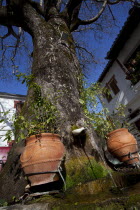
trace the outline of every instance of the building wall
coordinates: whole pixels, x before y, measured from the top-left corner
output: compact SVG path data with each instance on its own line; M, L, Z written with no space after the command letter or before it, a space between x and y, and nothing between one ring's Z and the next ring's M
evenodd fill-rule
M120 66L117 61L113 61L115 62L113 64L104 78L102 82L102 84L104 87L109 80L110 80L113 75L115 75L115 79L117 80L117 84L120 90L120 92L116 95L115 96L111 90L111 94L113 97L113 99L108 103L106 99L104 99L105 106L107 106L111 113L115 108L117 108L119 104L122 104L127 105L127 109L129 109L130 108L133 110L140 106L140 98L139 100L140 94L140 82L139 82L134 86L132 86L130 81L125 79L126 76L123 70ZM135 50L140 44L140 35L139 37L140 31L140 23L137 28L132 34L130 38L128 39L123 48L119 54L117 59L123 64L125 63ZM126 111L127 115L128 113L126 109Z
M4 119L5 122L0 123L0 146L8 146L8 145L7 141L4 141L6 132L9 130L12 130L13 122L12 117L13 119L13 117L16 112L15 101L24 101L25 99L24 95L22 98L22 96L6 95L6 94L4 95L0 95L0 119ZM4 115L4 112L7 112L8 111L7 115ZM14 140L14 135L12 135L12 140Z
M136 122L140 121L140 113L136 116L134 118L130 118L131 113L135 112L136 110L140 109L140 80L136 85L132 86L131 81L125 79L126 75L124 71L117 61L115 60L107 73L104 78L102 82L102 86L105 86L109 81L112 77L114 75L117 82L117 86L118 86L120 90L115 96L111 90L111 96L112 94L113 98L109 103L105 97L103 101L106 106L109 110L111 114L120 104L126 105L125 112L127 121L130 123L130 131L136 138L138 142L139 148L140 150L140 129L137 128L136 123ZM140 24L139 24L135 31L132 33L131 37L127 40L119 54L117 58L122 65L126 62L140 44Z

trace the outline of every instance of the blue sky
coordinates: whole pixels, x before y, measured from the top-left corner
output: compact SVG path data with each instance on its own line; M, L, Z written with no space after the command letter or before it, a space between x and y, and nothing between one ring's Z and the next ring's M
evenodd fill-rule
M103 32L96 31L90 32L85 34L84 40L89 50L91 50L95 55L95 59L97 63L98 64L92 64L89 66L89 70L87 74L87 79L88 83L96 82L104 68L107 63L107 60L103 59L107 56L106 55L114 41L117 36L117 35L124 24L128 15L129 5L126 4L115 7L115 5L112 9L113 14L116 19L109 28L103 28ZM13 76L11 77L13 70L13 69L8 66L8 64L7 63L5 69L1 70L2 72L0 74L4 74L4 78L0 80L0 92L4 92L16 94L21 94L25 95L27 91L25 84L22 84L16 80ZM18 67L19 71L26 72L29 61L28 57L25 52L26 50L25 48L16 59L16 64ZM32 50L32 45L31 47L30 42L31 40L29 36L26 36L26 40L28 47L29 45L29 50L28 54L31 54ZM3 34L6 32L4 28L2 28L0 32L3 32ZM7 56L9 56L9 52L8 51ZM9 71L6 70L8 69Z

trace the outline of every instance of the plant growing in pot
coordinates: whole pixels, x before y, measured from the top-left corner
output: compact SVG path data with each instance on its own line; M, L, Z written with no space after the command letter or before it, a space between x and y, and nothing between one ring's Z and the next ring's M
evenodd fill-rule
M65 153L65 149L63 144L60 140L60 136L58 134L54 134L54 132L58 132L56 123L56 119L60 116L55 106L51 103L49 99L42 97L40 88L37 84L30 80L29 79L29 84L33 91L32 96L30 99L30 103L28 107L28 118L26 119L26 113L23 106L22 112L18 114L15 118L14 122L14 126L15 136L18 136L17 140L26 139L26 145L24 150L20 158L21 165L26 175L30 181L32 186L44 184L58 180L59 176L58 177L59 168Z
M121 104L112 114L110 114L108 108L106 108L103 102L103 100L104 96L109 95L110 95L110 91L106 88L105 87L101 87L99 83L94 83L89 87L84 89L82 96L81 103L85 112L85 114L87 118L87 123L89 120L92 124L94 128L94 129L100 138L105 139L107 138L107 134L112 131L116 129L121 128L125 126L129 127L129 124L124 121L125 114L124 109L125 111L125 106ZM101 106L101 101L102 103L103 106Z
M102 99L103 95L104 95L108 94L108 90L104 88L101 87L100 84L96 83L97 84L93 84L85 90L84 95L84 99L86 99L81 102L86 101L86 105L88 105L88 110L87 107L84 102L85 113L87 117L87 121L91 122L97 134L102 140L100 144L101 147L105 147L106 143L109 151L112 155L121 161L126 163L127 165L131 164L131 165L139 162L139 157L136 139L128 131L129 124L124 120L125 118L125 106L121 105L116 109L114 113L110 115L109 110L103 106L102 110L101 107L98 107L99 101L103 101ZM106 141L103 140L106 139Z
M127 122L123 121L124 113L124 108L122 105L117 108L117 112L106 118L106 124L103 125L102 129L104 129L104 133L106 140L107 147L109 152L116 158L121 162L125 163L127 165L131 165L138 164L139 162L139 158L137 142L133 135L128 131L129 124ZM104 126L108 125L107 126L107 127Z
M64 146L60 140L60 136L57 134L53 134L56 130L56 119L57 111L55 107L47 100L43 99L40 104L36 106L36 101L34 105L33 103L34 109L31 109L31 117L29 121L28 122L24 121L25 128L27 129L28 134L29 138L26 138L26 145L25 149L20 158L21 164L23 168L25 173L28 177L31 183L31 186L39 185L58 180L58 169L60 165L64 155L65 151ZM46 133L46 131L52 132L50 133Z
M103 125L104 128L107 146L109 152L121 162L125 163L127 166L136 164L135 165L139 163L139 158L137 142L133 135L128 131L129 123L126 122L124 116L125 118L125 114L124 111L125 107L124 105L120 105L116 110L117 111L108 117L106 117L107 122L108 126L106 130L104 126Z

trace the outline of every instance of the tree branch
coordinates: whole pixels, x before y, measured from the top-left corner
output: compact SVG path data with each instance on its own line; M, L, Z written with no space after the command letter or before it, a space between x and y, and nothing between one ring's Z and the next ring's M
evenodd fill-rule
M11 35L11 29L10 31L8 26L8 31L4 36L0 36L1 39L4 39Z
M112 4L113 5L113 4L116 4L119 3L120 1L122 1L122 0L113 0L113 1L111 1L109 0L107 1L108 4ZM96 2L98 2L98 3L103 3L104 2L104 0L96 0ZM131 1L131 0L128 0L128 1ZM124 2L125 0L123 0ZM132 0L133 1L133 0ZM135 1L135 0L134 0Z
M97 64L97 60L96 62L94 55L84 47L81 46L76 43L75 46L76 48L86 52L92 59L93 62Z
M81 6L83 0L69 0L69 1L65 9L65 12L68 14L69 20L74 22L78 17L78 16Z
M1 7L0 8L0 24L6 26L10 25L17 26L17 27L21 26L21 23L20 18L15 15L11 12L10 14L8 11L7 6L3 6Z
M62 0L57 0L57 2L56 6L58 11L60 11L62 2Z
M108 4L114 5L112 4L117 4L121 1L120 0L110 1L108 0Z
M44 10L41 5L37 2L35 2L31 0L29 0L30 3L33 7L40 15L44 16Z
M44 0L44 4L45 18L48 19L48 17L53 16L57 16L60 9L61 4L61 0Z
M133 5L140 6L140 3L136 0L115 0L111 1L113 0L108 0L107 4L114 5L114 4L118 4L120 2L131 2L135 4ZM104 0L97 0L95 1L99 3L104 2Z
M85 25L90 24L96 21L101 15L105 9L107 4L108 0L104 0L102 7L98 13L97 15L92 18L88 20L80 20L80 25Z
M65 9L63 13L65 14L65 17L67 17L68 24L70 25L70 30L71 32L77 29L79 25L79 21L78 17L79 13L83 0L69 0L68 4L67 4Z

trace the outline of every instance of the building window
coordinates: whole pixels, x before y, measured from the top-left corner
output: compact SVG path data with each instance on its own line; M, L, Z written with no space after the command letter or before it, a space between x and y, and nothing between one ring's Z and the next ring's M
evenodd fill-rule
M106 88L105 86L103 93L103 96L107 99L108 103L112 100L112 97L109 86L107 85L109 84L106 84Z
M113 76L109 82L108 84L115 95L120 91L118 87L117 82L115 78L115 76Z
M19 114L20 113L22 108L24 104L24 102L20 101L14 101L14 108L16 109L16 113Z
M127 69L126 75L126 79L131 81L132 85L138 84L136 83L140 81L140 46L139 46L127 61L125 64L124 64Z
M109 103L112 99L111 93L107 93L109 94L106 94L106 98Z
M111 101L113 97L112 98L111 92L113 92L115 96L120 90L117 84L117 82L114 75L113 76L107 84L106 84L103 95L104 95L104 96L107 100L109 103Z

